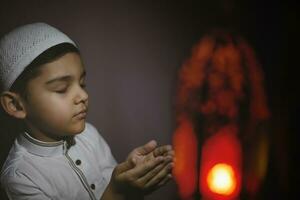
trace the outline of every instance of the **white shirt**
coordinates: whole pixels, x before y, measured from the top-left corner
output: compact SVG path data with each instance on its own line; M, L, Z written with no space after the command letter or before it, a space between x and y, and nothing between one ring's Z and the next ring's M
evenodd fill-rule
M57 142L42 142L35 139L26 133L20 135L15 141L4 165L1 172L1 183L10 199L21 200L29 199L36 200L52 199L53 200L85 200L90 199L95 200L100 198L110 180L111 174L116 162L112 155L109 147L105 141L94 127L90 124L86 123L85 131L75 136L75 144L67 148L67 142L62 140Z

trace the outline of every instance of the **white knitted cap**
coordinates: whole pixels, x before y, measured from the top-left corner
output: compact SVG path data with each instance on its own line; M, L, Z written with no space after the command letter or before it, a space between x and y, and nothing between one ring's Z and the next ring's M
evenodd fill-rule
M75 43L66 35L57 29L47 24L43 23L34 23L19 27L13 30L4 36L0 41L0 84L3 90L9 90L13 83L29 64L38 56L46 50L53 46L63 43L69 43L77 47Z

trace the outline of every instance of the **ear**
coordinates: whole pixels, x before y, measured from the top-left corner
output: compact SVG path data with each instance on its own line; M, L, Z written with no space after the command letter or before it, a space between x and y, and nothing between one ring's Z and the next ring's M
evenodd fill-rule
M2 93L0 97L1 104L3 108L6 112L9 115L19 119L24 119L26 116L26 111L21 97L17 94L12 92L6 91Z

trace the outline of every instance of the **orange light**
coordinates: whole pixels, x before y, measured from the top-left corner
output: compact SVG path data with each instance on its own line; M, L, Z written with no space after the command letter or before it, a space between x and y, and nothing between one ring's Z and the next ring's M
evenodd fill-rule
M237 181L233 170L231 166L227 164L223 163L221 163L213 166L211 170L209 172L207 177L207 181L209 189L213 192L222 195L231 195L234 191L236 188Z

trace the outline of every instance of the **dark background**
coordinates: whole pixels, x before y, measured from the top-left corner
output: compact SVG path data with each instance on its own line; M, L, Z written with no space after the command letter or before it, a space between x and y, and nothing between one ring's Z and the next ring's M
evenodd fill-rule
M79 45L87 71L87 86L90 97L90 107L88 121L95 125L110 145L113 153L118 161L123 161L131 150L151 139L155 139L161 144L171 143L174 128L173 98L175 93L176 73L181 64L189 57L191 49L204 33L212 28L222 28L236 31L246 38L255 50L265 73L265 84L272 113L271 149L269 166L267 175L261 191L261 199L291 199L292 192L296 193L299 177L297 161L298 156L296 149L299 142L299 117L297 73L297 25L297 3L275 1L261 1L257 0L237 1L233 0L181 1L160 1L156 0L140 1L94 1L54 0L50 1L36 0L18 1L14 0L6 1L0 0L0 36L17 26L29 23L42 21L54 26L66 33ZM168 200L176 199L176 184L172 182L163 188L146 198ZM1 163L5 158L12 139L4 130L5 125L0 123L1 131ZM0 199L6 199L1 194Z

